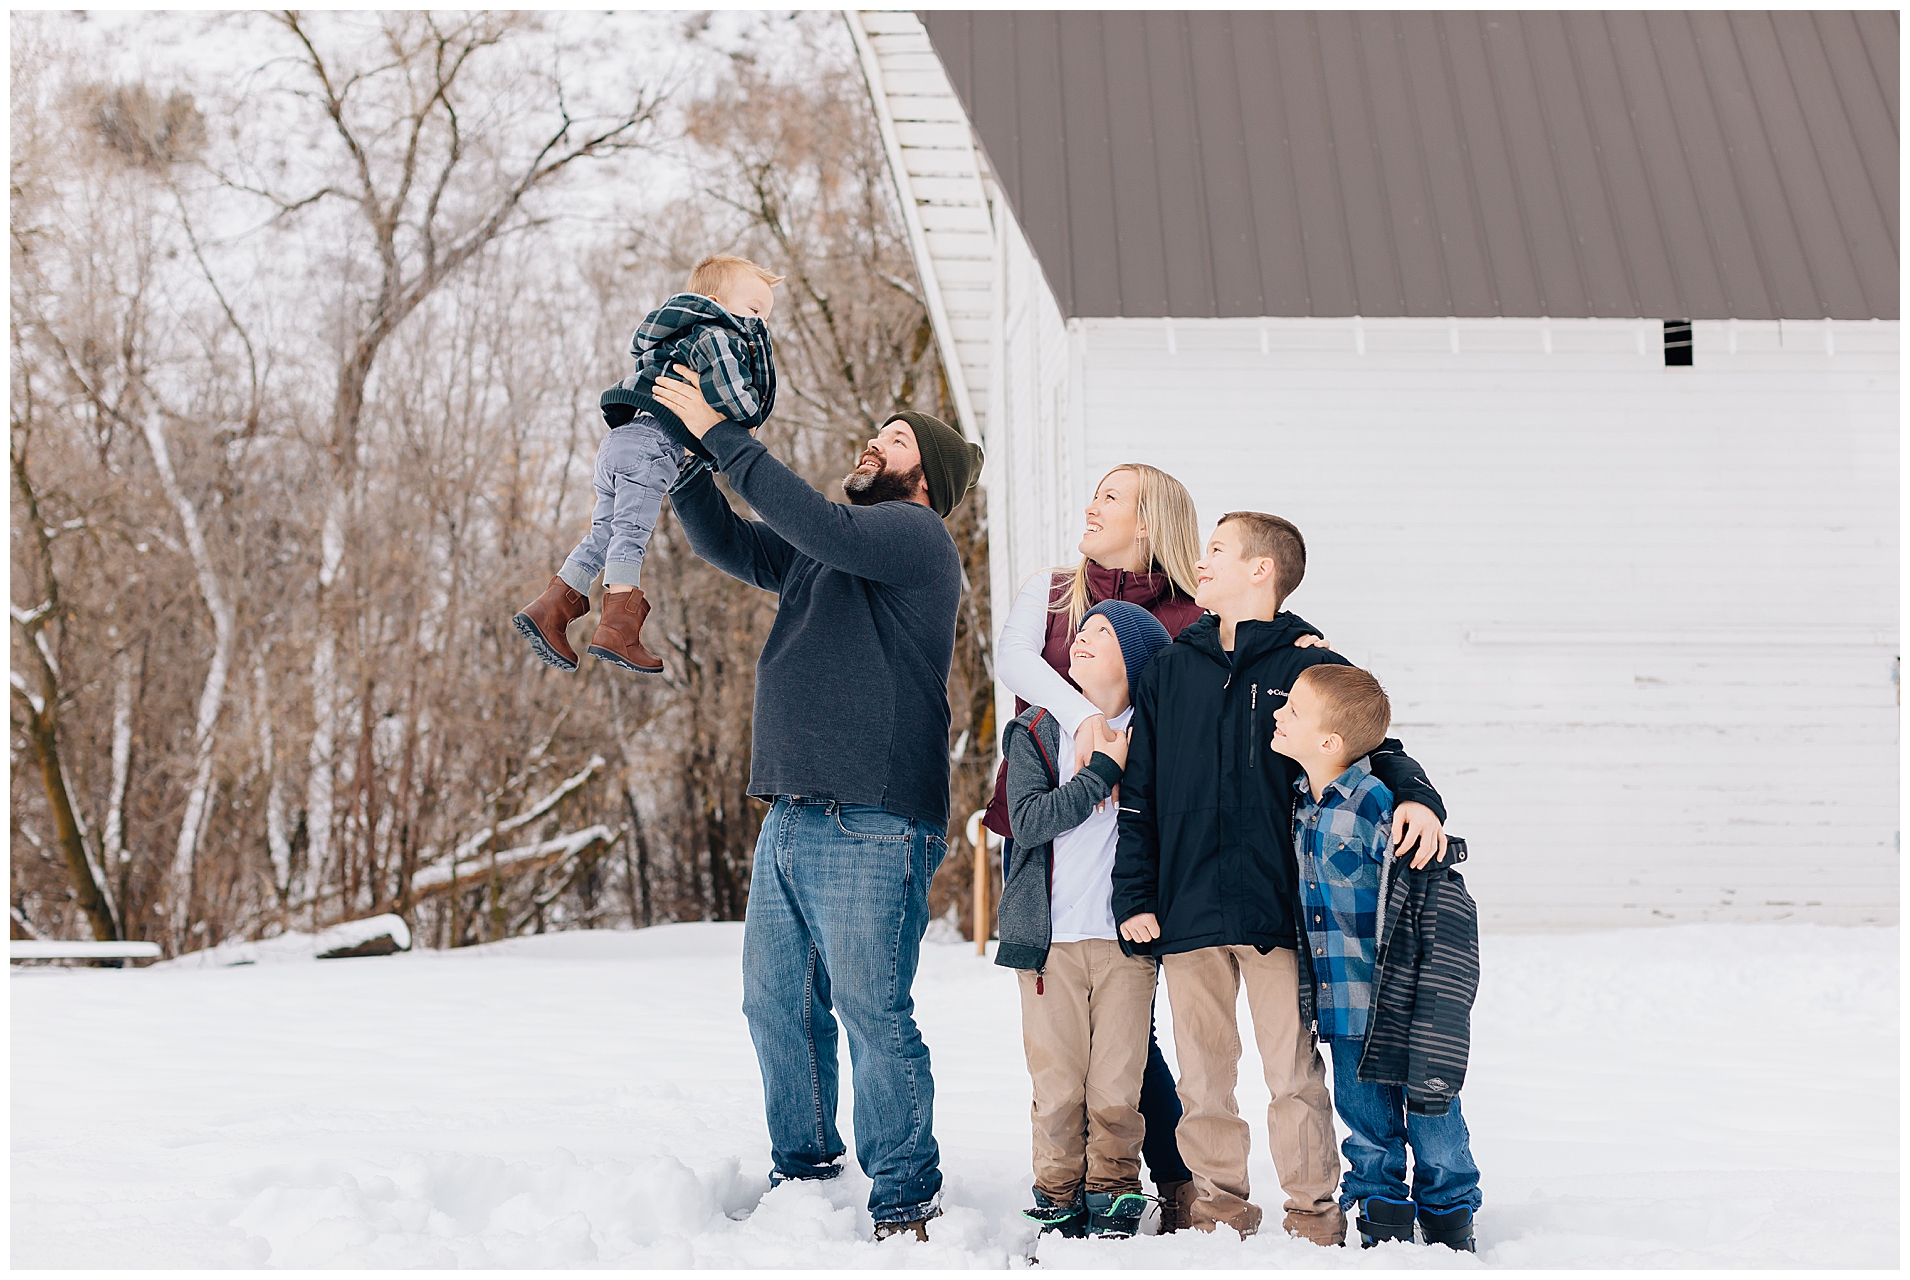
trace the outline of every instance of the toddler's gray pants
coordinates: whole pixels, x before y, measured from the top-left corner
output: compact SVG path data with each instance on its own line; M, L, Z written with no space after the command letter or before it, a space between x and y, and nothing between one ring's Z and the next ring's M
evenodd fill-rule
M623 426L608 430L598 451L592 476L596 497L590 531L568 556L558 575L579 594L588 594L592 582L601 571L605 585L639 585L642 560L669 485L675 480L684 452L652 414L641 413Z

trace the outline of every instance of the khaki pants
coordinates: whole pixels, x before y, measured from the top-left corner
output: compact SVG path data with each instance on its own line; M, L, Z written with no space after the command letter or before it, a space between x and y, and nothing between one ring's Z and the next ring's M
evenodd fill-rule
M1163 958L1180 1070L1179 1094L1185 1110L1177 1132L1180 1151L1194 1177L1197 1194L1190 1216L1193 1225L1207 1231L1222 1222L1247 1235L1258 1229L1262 1211L1249 1201L1248 1160L1251 1130L1239 1113L1234 1093L1242 1045L1236 1022L1237 997L1243 980L1271 1099L1267 1118L1274 1164L1286 1195L1286 1229L1323 1244L1344 1241L1344 1219L1335 1197L1340 1171L1324 1064L1311 1034L1301 1023L1297 995L1297 961L1292 950L1275 949L1263 956L1251 946L1223 946L1169 955Z
M1056 1203L1070 1204L1085 1182L1088 1192L1140 1192L1139 1160L1145 1129L1137 1106L1146 1061L1156 970L1153 958L1124 956L1115 940L1093 939L1052 944L1038 995L1036 973L1019 973L1025 1053L1033 1085L1032 1124L1035 1185Z

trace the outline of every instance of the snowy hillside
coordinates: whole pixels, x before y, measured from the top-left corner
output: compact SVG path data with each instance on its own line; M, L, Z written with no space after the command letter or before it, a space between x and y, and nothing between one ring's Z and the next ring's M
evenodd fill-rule
M928 1242L870 1243L865 1178L767 1192L768 1158L756 1066L740 1010L739 925L681 925L640 932L553 935L457 952L220 969L15 970L12 977L12 1264L17 1267L448 1266L1019 1267L1035 1235L1019 1217L1029 1178L1028 1102L1012 976L961 946L927 946L915 998L934 1062L949 1207ZM1413 1246L1325 1251L1281 1238L1184 1235L1119 1242L1041 1242L1043 1267L1895 1266L1899 1255L1897 931L1788 926L1690 926L1561 936L1488 935L1466 1106L1484 1179L1478 1261ZM1263 1130L1266 1096L1249 1040L1239 1102L1255 1125L1255 1199L1278 1203Z

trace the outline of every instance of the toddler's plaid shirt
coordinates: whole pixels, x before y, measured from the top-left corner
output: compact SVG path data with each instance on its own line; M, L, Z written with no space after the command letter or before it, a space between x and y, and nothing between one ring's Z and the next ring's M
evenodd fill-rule
M1382 864L1388 852L1393 805L1392 793L1358 761L1325 788L1319 801L1313 799L1305 772L1296 779L1295 839L1305 931L1314 975L1319 1039L1324 1040L1363 1040L1369 1024Z
M671 372L678 359L700 370L706 396L727 418L755 431L768 417L773 404L775 384L770 341L766 325L758 316L730 317L742 327L740 332L720 322L721 306L700 294L677 294L646 316L632 335L632 355L638 365L636 374L619 385L649 390L659 376Z

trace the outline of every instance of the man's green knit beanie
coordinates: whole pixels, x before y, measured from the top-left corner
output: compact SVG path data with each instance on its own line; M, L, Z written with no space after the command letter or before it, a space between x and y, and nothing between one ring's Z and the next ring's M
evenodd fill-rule
M958 506L979 478L983 464L983 449L964 438L960 431L932 415L906 410L892 413L886 421L901 421L911 425L920 454L932 509L945 519Z

